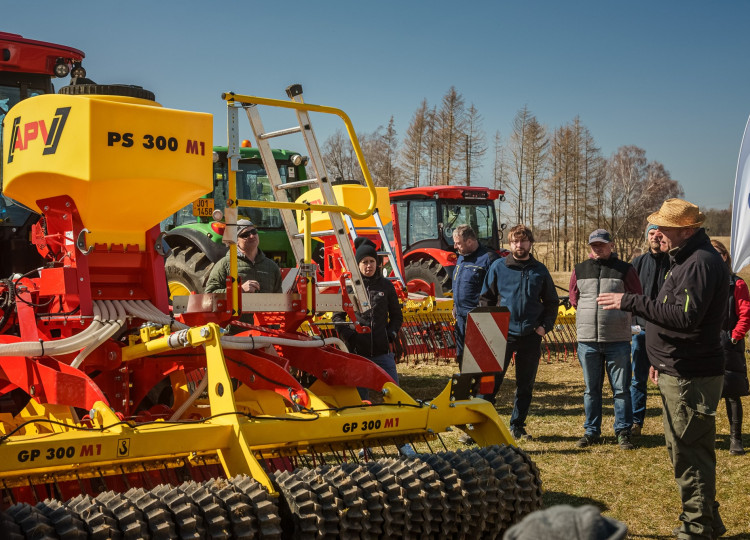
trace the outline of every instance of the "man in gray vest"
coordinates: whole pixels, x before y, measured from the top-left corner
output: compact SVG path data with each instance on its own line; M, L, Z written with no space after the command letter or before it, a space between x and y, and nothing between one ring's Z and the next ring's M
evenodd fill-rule
M597 298L600 293L611 292L641 294L642 290L638 274L630 264L617 258L614 253L610 233L603 229L597 229L589 235L590 258L576 266L571 276L569 290L571 304L576 307L576 321L578 340L578 355L583 371L585 384L584 403L585 420L584 424L585 434L576 444L581 448L600 442L601 436L603 372L605 367L613 390L615 419L614 430L620 448L628 450L635 448L630 440L632 423L630 343L631 335L631 318L629 313L618 311L605 311L598 306Z

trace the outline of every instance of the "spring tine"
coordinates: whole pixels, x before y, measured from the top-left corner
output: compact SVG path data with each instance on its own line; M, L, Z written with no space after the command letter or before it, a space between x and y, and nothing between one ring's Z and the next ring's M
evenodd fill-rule
M36 492L35 486L34 485L31 480L30 476L27 476L27 480L30 488L34 497L36 503L39 503L40 501Z
M437 436L438 440L439 440L443 447L444 451L449 451L440 433L438 433ZM429 444L428 445L429 447Z
M12 490L8 488L5 482L5 480L3 480L3 490L5 494L4 497L8 504L8 506L15 504L15 499L14 499Z

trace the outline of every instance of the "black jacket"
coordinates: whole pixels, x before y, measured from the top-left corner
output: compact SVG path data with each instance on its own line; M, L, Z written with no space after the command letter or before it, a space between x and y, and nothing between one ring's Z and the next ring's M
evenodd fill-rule
M655 254L650 251L635 258L632 263L639 276L644 295L652 299L656 299L659 291L664 282L670 266L670 258L668 254L664 252L660 252ZM643 318L636 316L632 323L638 325L645 329L646 322Z
M371 308L363 313L356 313L358 319L362 325L372 328L370 333L357 333L352 324L337 324L336 328L341 339L346 342L351 352L370 358L390 352L389 342L393 341L403 322L403 317L397 293L392 283L377 270L375 276L368 278L363 276L363 282L370 298ZM345 323L347 319L346 313L340 312L333 315L332 319L334 323Z
M621 308L646 319L646 345L650 363L659 371L677 377L687 378L724 375L723 351L720 340L720 334L726 314L729 289L729 270L712 245L704 229L700 229L681 247L670 251L671 266L657 298L653 299L646 296L626 293L623 297Z

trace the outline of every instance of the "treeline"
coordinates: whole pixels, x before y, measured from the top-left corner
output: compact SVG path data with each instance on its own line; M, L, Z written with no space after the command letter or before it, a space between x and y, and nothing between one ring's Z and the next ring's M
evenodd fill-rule
M489 146L480 113L473 104L466 106L463 96L452 86L437 105L430 105L426 99L418 106L401 141L396 133L394 118L372 133L357 135L375 184L395 189L425 185L470 185L478 183L506 191L506 200L500 207L500 221L508 224L525 223L535 231L537 241L547 243L543 261L554 271L568 271L588 254L588 233L597 228L605 228L614 234L616 251L627 260L635 249L642 246L647 216L658 208L666 198L684 196L682 187L658 161L649 160L644 149L632 145L622 146L609 158L603 155L593 136L578 117L566 124L553 129L545 127L525 105L517 113L506 138L496 130ZM331 176L361 180L362 176L347 135L339 131L323 143L324 157ZM487 156L492 160L491 172L480 175ZM713 216L716 228L723 228L721 216Z

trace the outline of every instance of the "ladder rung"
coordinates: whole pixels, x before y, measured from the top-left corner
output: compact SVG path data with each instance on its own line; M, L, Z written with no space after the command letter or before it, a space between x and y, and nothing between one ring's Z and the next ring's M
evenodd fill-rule
M257 136L258 139L263 140L281 136L297 133L301 131L300 125L295 127L289 128L276 131L259 134Z
M356 231L358 232L362 231L363 232L378 232L381 230L377 227L356 227Z
M339 286L340 288L341 283L338 281L317 281L316 284L319 287L326 287ZM352 281L348 279L347 278L346 282L349 283Z
M276 189L279 190L291 189L297 187L315 184L319 183L318 182L317 177L312 179L302 180L298 181L288 182L276 186Z
M321 231L311 232L310 236L313 237L318 237L329 236L334 234L334 230L325 230ZM304 238L304 233L298 233L293 236L295 238Z

